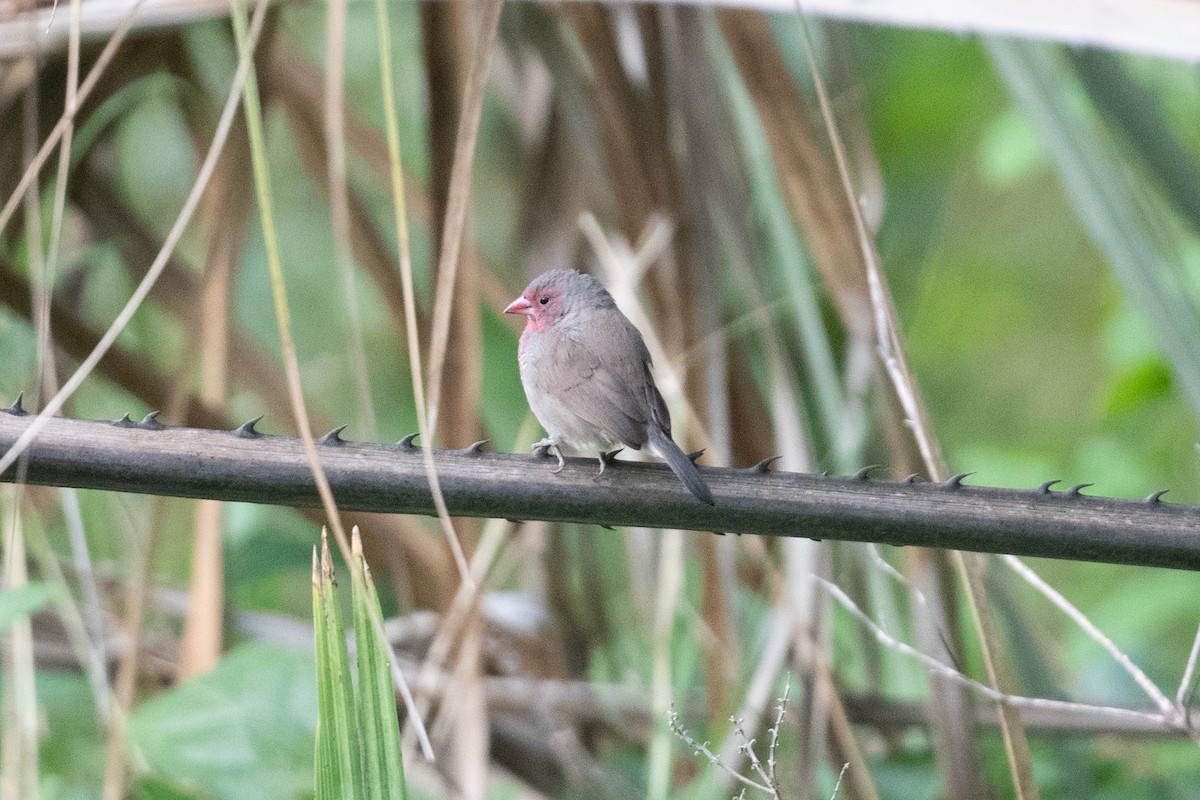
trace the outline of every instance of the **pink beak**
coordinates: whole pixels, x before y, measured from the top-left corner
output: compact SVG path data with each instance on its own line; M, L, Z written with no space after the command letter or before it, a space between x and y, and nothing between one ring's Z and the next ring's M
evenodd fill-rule
M530 315L533 309L532 305L524 296L520 296L504 309L504 313L509 314L515 314Z

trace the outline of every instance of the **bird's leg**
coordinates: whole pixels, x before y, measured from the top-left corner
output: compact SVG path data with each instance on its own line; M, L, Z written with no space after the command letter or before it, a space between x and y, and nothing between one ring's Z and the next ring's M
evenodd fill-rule
M606 466L615 461L616 457L625 448L619 448L609 452L600 451L598 458L600 463L600 470L593 480L597 482L604 473Z
M561 452L558 441L553 438L548 437L533 444L531 450L543 456L547 454L552 454L557 458L558 464L557 468L553 470L554 475L560 473L565 465L565 460Z

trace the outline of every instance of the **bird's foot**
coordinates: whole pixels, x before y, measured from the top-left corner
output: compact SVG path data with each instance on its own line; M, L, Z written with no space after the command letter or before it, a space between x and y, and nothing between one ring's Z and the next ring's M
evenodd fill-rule
M545 456L550 453L557 458L558 466L553 471L554 475L560 473L565 465L565 460L561 452L558 442L551 438L546 438L533 444L530 450L540 456Z
M600 451L598 458L600 465L600 470L593 480L597 482L604 473L606 466L614 462L617 456L625 448L619 448L609 452Z

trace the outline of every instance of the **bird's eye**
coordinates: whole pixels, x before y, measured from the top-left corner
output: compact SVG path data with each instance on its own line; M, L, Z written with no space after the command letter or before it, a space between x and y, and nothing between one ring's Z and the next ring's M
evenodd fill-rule
M549 302L550 298L548 295L542 295L538 301L541 305L545 305Z

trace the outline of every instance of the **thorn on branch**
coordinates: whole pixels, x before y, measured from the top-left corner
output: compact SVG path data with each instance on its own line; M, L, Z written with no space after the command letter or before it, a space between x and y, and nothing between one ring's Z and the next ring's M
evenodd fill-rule
M745 470L752 474L765 474L770 472L771 465L782 458L780 454L763 459Z
M484 447L491 442L490 438L474 442L470 445L454 452L464 455L481 455L484 451Z
M23 406L23 392L18 394L18 395L14 402L9 407L2 409L5 413L16 416L25 416L27 413Z
M256 425L262 420L265 415L261 415L246 422L232 432L236 435L245 438L254 438L264 435L256 429Z
M1051 494L1051 487L1062 482L1058 479L1054 479L1045 482L1038 487L1037 491L1043 494Z
M157 410L153 410L146 414L141 421L137 423L137 427L146 430L162 430L167 427L159 422L157 418L161 412Z
M921 479L918 473L912 473L904 478L903 482L907 484L915 484L921 480Z
M421 448L413 443L415 439L419 436L419 433L413 433L405 436L397 443L396 447L402 451L409 452L420 449Z
M1094 485L1091 483L1084 483L1073 486L1064 495L1071 497L1081 497L1081 490Z
M963 481L968 477L974 474L974 472L967 472L954 475L942 484L942 488L949 489L956 489L963 488Z
M117 427L124 428L136 428L138 424L133 421L128 413L125 413L122 418L115 420L112 424Z
M705 450L703 449L695 451L689 452L687 455L689 459L694 463L701 457L705 454Z
M345 429L347 425L339 425L317 440L315 444L322 445L335 446L347 443L340 435Z
M869 465L862 468L853 474L852 479L861 481L865 481L869 480L869 473L873 470L878 469L881 465Z
M1144 502L1150 504L1157 504L1161 502L1161 499L1170 489L1164 489L1153 492L1145 498Z

